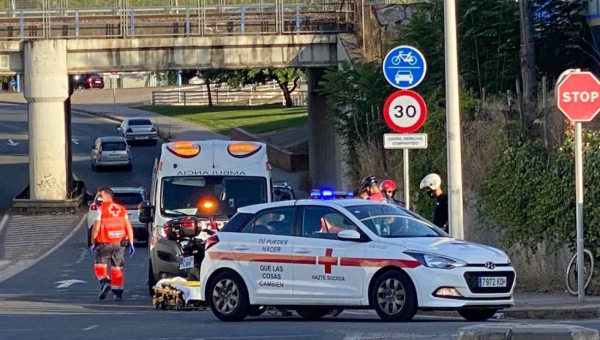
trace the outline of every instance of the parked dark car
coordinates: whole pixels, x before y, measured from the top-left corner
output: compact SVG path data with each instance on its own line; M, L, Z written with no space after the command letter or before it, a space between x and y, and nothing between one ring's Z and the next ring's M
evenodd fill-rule
M102 75L98 73L91 73L87 74L75 75L73 76L74 84L74 88L79 90L88 89L104 89L104 79Z

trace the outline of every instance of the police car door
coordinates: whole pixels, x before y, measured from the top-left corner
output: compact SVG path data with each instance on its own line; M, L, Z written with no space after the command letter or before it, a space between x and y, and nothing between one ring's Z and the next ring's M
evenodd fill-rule
M249 290L255 290L257 295L261 297L277 296L288 297L292 295L292 281L293 277L291 261L292 242L293 238L291 237L296 210L295 206L288 206L263 210L257 213L240 231L227 237L234 254L245 275L249 279L251 286Z
M337 239L337 232L348 229L359 230L352 222L336 209L316 203L300 207L300 235L295 239L293 248L294 264L294 298L305 298L316 299L320 302L331 299L333 303L348 304L357 302L348 299L361 299L363 294L364 278L363 269L357 261L364 258L365 250L365 243Z

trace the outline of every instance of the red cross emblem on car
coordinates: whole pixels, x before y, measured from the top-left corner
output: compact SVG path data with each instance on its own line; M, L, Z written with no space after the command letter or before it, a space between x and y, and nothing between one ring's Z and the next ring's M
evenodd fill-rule
M117 205L113 204L110 205L109 211L113 216L117 217L121 211L121 210Z
M338 264L338 257L333 257L332 255L333 249L331 248L327 248L325 254L325 256L321 257L320 255L318 258L318 265L323 265L326 274L331 274L332 265L333 266L337 266Z

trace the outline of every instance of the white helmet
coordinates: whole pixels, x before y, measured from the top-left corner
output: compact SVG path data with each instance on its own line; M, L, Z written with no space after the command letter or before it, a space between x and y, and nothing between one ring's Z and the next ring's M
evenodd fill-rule
M437 190L441 185L441 178L438 174L432 173L423 178L420 184L420 189L424 189L424 188L428 187L432 190Z

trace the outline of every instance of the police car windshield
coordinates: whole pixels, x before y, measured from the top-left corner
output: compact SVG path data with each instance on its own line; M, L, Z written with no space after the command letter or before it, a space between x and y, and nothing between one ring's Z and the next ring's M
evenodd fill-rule
M161 208L161 213L166 216L190 215L203 216L232 216L236 213L238 208L267 202L266 179L261 177L211 176L187 176L183 177L167 177L163 179L163 184ZM216 203L216 207L207 212L199 208L204 200L209 200Z
M446 233L432 224L419 217L415 214L397 206L384 204L378 204L376 205L364 205L347 207L347 209L375 234L381 237L394 238L434 237L448 237Z

